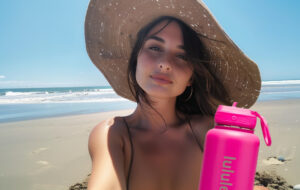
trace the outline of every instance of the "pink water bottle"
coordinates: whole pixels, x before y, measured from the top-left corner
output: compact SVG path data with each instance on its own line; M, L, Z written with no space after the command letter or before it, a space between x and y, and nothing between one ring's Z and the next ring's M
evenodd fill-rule
M258 137L254 133L257 117L261 118L260 119L265 142L269 147L271 144L271 139L267 124L264 118L257 113L257 112L246 109L236 107L237 102L234 102L233 106L219 106L215 115L216 126L206 134L204 153L200 178L199 190L253 190L259 148L260 142Z

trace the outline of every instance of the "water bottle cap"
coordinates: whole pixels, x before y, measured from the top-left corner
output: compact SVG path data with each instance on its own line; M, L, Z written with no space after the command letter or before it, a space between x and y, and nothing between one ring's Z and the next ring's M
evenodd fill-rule
M270 146L271 144L271 139L267 123L265 119L258 113L254 111L246 109L236 107L237 103L238 102L234 102L232 106L228 106L220 105L219 106L215 115L215 122L220 125L238 126L241 127L250 129L254 129L256 125L257 116L258 117L259 117L261 122L262 132L263 130L264 139L267 145Z
M235 103L234 101L233 106L229 106L219 105L219 106L215 115L215 121L217 124L233 126L237 126L250 129L254 129L256 125L256 115L252 115L254 114L250 110L236 107L236 101Z

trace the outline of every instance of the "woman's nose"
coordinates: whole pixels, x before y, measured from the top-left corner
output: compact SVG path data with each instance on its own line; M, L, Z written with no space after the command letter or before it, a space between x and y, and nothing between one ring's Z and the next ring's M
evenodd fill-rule
M160 63L159 66L161 70L165 71L169 71L170 69L170 65L162 63Z
M163 71L170 71L172 67L171 64L172 66L172 60L171 56L165 56L160 62L159 64L159 68Z

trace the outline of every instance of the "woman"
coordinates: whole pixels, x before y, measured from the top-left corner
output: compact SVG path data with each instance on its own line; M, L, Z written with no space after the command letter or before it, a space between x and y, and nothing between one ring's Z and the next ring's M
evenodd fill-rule
M213 68L214 61L220 61L222 57L214 56L203 40L207 40L222 44L227 43L199 33L173 14L166 14L171 16L157 16L155 10L162 13L163 2L155 9L150 10L146 3L125 4L124 1L107 3L99 1L91 1L86 20L86 39L88 52L95 65L101 70L117 93L124 97L137 102L137 107L133 113L124 117L116 117L103 121L92 130L89 140L89 150L93 164L92 172L88 185L88 189L161 190L173 189L184 190L197 190L199 181L203 152L203 148L206 132L214 126L213 118L216 108L220 104L232 104L233 91L225 85L222 79ZM134 28L134 20L129 19L128 25L120 28L118 37L111 35L114 27L124 23L120 20L115 24L108 25L103 16L114 22L113 15L124 14L129 9L122 11L115 7L131 7L139 5L141 11L148 21L141 21L135 24L146 22L145 26L139 29L136 38L123 28ZM242 98L234 98L244 107L250 106L256 101L257 95L255 100L242 102ZM100 27L96 35L93 22L97 22ZM175 8L183 3L170 1ZM131 48L121 48L126 46L126 42L131 43ZM183 4L199 3L191 0ZM208 11L202 4L199 9ZM132 13L138 21L138 13ZM134 7L133 11L137 11L137 7ZM264 187L255 187L256 190ZM255 73L259 76L258 69ZM250 90L255 91L254 86ZM251 77L260 81L259 78ZM94 17L100 15L98 19ZM119 65L113 69L114 65Z

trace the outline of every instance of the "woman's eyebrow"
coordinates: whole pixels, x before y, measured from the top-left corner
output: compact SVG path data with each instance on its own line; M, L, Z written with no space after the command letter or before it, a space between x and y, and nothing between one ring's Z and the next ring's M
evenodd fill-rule
M157 36L150 36L144 41L146 41L150 39L152 39L160 42L165 43L165 40ZM176 46L179 48L185 50L184 46L182 45L178 45L180 46Z
M157 36L149 36L146 40L146 41L150 39L151 39L164 43L166 42L161 38Z

